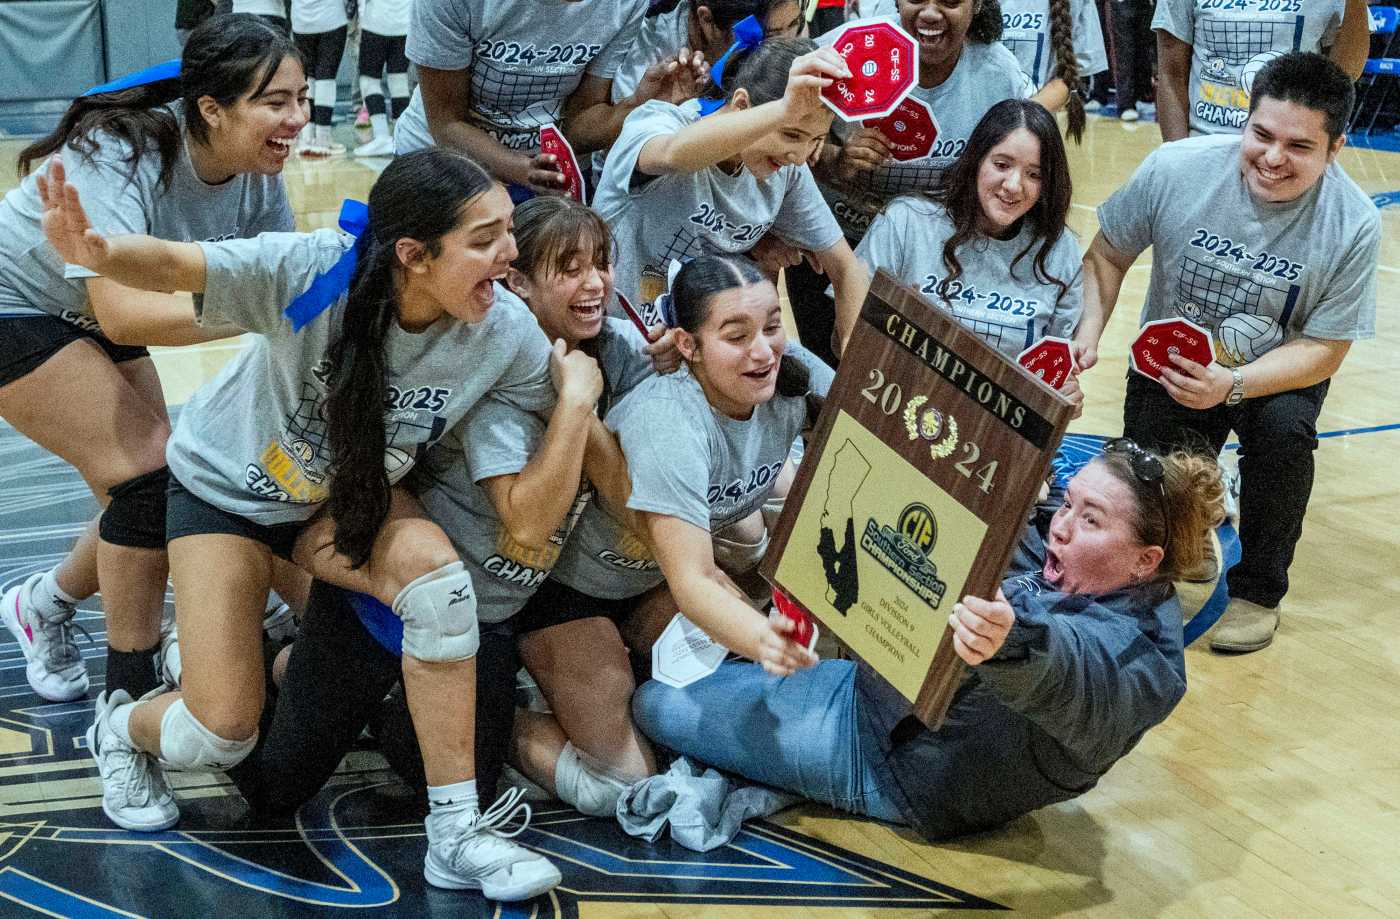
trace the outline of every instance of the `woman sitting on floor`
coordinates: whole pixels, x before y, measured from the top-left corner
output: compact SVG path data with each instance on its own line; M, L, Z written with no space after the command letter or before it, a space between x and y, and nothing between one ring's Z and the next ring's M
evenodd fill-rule
M1162 458L1120 438L1034 511L994 601L965 596L949 616L955 651L971 668L939 730L930 730L910 714L907 702L862 665L834 659L780 678L751 663L728 662L710 676L679 690L651 680L633 696L634 717L645 735L677 752L847 811L913 827L927 838L937 839L999 826L1043 806L1073 798L1086 791L1152 727L1167 717L1186 691L1180 606L1172 581L1200 558L1206 529L1219 519L1223 491L1216 464L1181 452Z

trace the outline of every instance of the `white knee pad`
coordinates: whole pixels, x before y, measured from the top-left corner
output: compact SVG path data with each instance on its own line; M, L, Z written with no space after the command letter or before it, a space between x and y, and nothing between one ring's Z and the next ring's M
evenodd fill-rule
M591 762L569 742L566 743L555 765L555 787L560 799L586 815L598 817L611 817L615 815L618 801L631 784L608 774L599 766Z
M181 770L206 771L226 771L239 763L249 755L256 744L257 734L245 740L229 740L219 737L203 725L189 712L183 699L179 699L167 709L161 720L160 762L171 768Z
M723 533L714 535L712 539L715 562L722 570L733 575L744 574L758 565L766 552L769 542L769 536L766 528L755 542L746 542Z
M479 646L479 627L477 617L477 600L470 575L462 562L457 561L415 579L400 592L392 604L393 612L403 621L403 652L420 660L432 662L447 662L467 659L475 656Z

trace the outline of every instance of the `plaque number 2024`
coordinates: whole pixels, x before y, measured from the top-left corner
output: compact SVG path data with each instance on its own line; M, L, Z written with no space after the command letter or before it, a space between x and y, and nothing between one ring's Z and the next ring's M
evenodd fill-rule
M860 391L865 399L878 407L886 415L891 415L900 410L905 401L899 383L887 382L883 371L873 367L869 372L869 384ZM998 460L992 460L980 466L975 466L981 455L980 447L973 441L963 441L960 445L963 458L954 463L954 469L966 478L979 480L981 492L989 494L994 485L998 464Z

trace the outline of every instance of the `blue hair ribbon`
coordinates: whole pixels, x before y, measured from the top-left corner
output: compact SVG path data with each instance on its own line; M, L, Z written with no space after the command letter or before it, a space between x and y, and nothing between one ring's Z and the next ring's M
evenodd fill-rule
M181 59L175 58L126 75L117 79L91 88L84 92L81 96L89 96L97 94L115 92L166 80L177 78L181 75Z
M347 250L331 268L317 276L309 287L285 308L284 315L292 322L293 330L298 332L338 300L348 289L362 250L367 239L366 232L369 225L369 209L365 203L348 198L343 202L338 222L339 227L356 239L356 244Z
M713 64L710 70L710 79L716 87L721 87L727 61L736 51L752 49L761 44L765 36L763 26L755 16L749 15L735 24L733 30L736 40L718 61ZM711 114L725 104L725 98L702 98L698 99L701 117Z

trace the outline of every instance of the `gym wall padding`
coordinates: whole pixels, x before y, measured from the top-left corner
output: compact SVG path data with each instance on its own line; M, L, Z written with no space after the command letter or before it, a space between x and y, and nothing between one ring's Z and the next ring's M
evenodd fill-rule
M174 33L174 6L171 0L0 0L0 133L23 134L49 130L69 100L90 87L120 75L178 55L180 49Z

